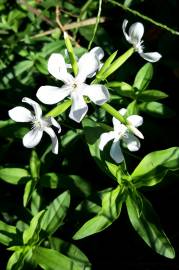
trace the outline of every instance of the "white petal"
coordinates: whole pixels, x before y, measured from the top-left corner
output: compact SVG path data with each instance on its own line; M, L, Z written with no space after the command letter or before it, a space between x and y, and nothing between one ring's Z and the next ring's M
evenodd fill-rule
M142 23L137 22L133 24L132 24L130 28L129 29L129 34L132 44L136 45L140 43L143 35L144 33L144 27Z
M139 139L132 134L130 134L129 132L128 137L123 137L123 141L126 143L127 147L131 152L138 151L140 147L140 143Z
M28 148L32 148L36 146L40 141L42 137L43 133L43 131L37 128L35 128L33 129L26 134L23 138L23 145Z
M88 107L84 100L83 96L76 91L74 91L71 95L72 100L72 104L69 116L70 118L79 123L83 118L87 112L88 108Z
M113 131L109 131L111 132L108 132L101 134L100 139L99 145L99 149L102 151L103 150L105 145L111 140L115 138L115 133Z
M84 87L82 92L84 93L82 94L90 98L90 100L94 102L95 104L100 105L101 105L108 101L110 96L109 95L108 89L104 86L103 85L95 84L91 85L83 84Z
M129 125L129 129L138 137L142 139L144 139L144 137L142 133L135 127L131 125L130 127Z
M40 105L36 102L29 98L25 97L22 99L22 103L23 102L27 103L33 107L35 114L36 118L39 118L37 119L41 118L42 114L42 111Z
M99 69L99 62L95 54L93 53L88 52L88 53L83 54L80 58L78 62L78 67L79 69L77 77L77 80L81 82L84 82L88 76L92 76L90 75L94 73Z
M13 120L17 122L31 122L34 118L33 114L27 109L21 106L18 106L8 111L9 117Z
M51 137L52 145L52 151L54 154L58 154L58 147L59 147L58 143L58 139L53 129L49 127L47 127L43 130Z
M162 56L160 53L156 52L151 52L147 53L140 53L140 56L144 59L149 62L155 62L159 61Z
M73 79L72 75L67 72L66 64L64 59L63 55L55 53L53 53L50 57L48 61L48 69L49 73L57 79L63 81L64 83L68 83L69 82Z
M56 121L54 117L50 117L51 123L54 127L58 128L58 133L62 132L61 131L61 127L60 124Z
M143 123L143 117L142 117L138 115L132 115L127 118L127 119L129 122L130 123L134 126L137 127L142 125Z
M62 88L51 86L41 86L38 90L36 94L37 98L42 102L45 104L55 104L62 100L70 94L70 87L65 85L61 87Z
M120 145L120 141L116 141L118 142L113 142L113 143L110 150L110 155L113 160L117 163L121 163L124 159L123 153L122 153Z
M127 110L128 109L122 108L119 110L119 113L123 116L126 114Z
M128 20L125 19L123 22L122 27L123 33L127 41L131 43L130 37L129 36L126 31L127 23L128 25Z
M101 60L104 56L104 52L102 48L100 47L95 47L89 51L91 52L89 53L94 53L98 60Z
M122 128L122 124L119 120L114 117L112 119L114 129L116 132L120 132Z

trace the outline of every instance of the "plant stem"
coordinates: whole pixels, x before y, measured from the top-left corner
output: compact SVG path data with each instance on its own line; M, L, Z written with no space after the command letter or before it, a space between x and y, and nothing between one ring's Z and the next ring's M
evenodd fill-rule
M101 108L102 108L110 114L117 119L122 123L126 125L127 123L124 117L115 109L110 105L106 103L105 102L102 106L101 104Z

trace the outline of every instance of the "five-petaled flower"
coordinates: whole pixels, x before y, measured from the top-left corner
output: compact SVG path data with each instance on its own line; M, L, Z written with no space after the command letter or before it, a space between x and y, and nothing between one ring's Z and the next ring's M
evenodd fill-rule
M113 160L117 163L121 163L124 159L123 153L122 153L120 145L120 141L122 141L127 147L129 151L138 151L140 147L140 142L138 138L136 137L137 136L142 139L144 138L142 133L136 128L141 125L142 125L143 121L143 117L136 115L132 115L128 117L127 118L127 125L122 124L120 121L113 117L113 122L114 130L112 131L101 134L100 139L99 145L99 149L102 151L104 147L109 141L113 140L112 145L110 151L110 155ZM126 115L125 114L127 110L123 108L118 112L122 115ZM135 137L134 134L136 135Z
M69 117L77 122L81 121L87 112L88 108L83 96L86 96L93 102L98 105L104 104L109 98L109 93L107 89L104 85L96 84L89 85L85 83L86 78L92 76L100 67L100 61L102 54L102 49L94 50L94 49L86 53L81 56L78 62L78 73L76 77L74 77L69 73L68 73L66 64L63 55L54 53L50 57L48 61L48 69L49 73L55 77L56 79L60 80L65 84L61 87L47 86L43 86L38 89L37 94L38 99L42 102L46 104L55 104L70 96L72 100L72 104L70 112Z
M34 114L29 110L24 107L20 106L15 107L12 109L8 111L8 113L11 119L17 122L31 122L32 124L32 130L27 133L23 138L23 145L28 148L32 148L36 146L41 140L44 131L51 137L52 145L52 151L54 154L58 154L58 140L56 135L54 131L50 126L54 126L59 129L58 130L58 134L59 133L61 132L61 128L58 122L52 117L46 118L42 117L42 111L40 105L36 102L29 98L25 97L21 101L27 103L33 107L34 113Z
M142 23L138 22L135 23L130 26L128 34L126 33L126 29L128 22L129 21L125 20L124 19L122 27L124 35L127 41L131 44L132 44L136 52L138 52L141 57L146 60L150 62L156 62L163 56L157 52L152 52L144 53L143 50L144 49L143 42L142 38L144 33L144 27Z

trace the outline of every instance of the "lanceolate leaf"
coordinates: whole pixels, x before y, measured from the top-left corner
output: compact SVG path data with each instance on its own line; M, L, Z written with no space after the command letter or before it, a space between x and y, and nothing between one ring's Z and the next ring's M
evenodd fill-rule
M7 224L2 221L0 221L0 243L2 243L4 245L9 246L13 241L16 237L16 227L12 226Z
M72 259L75 262L79 262L83 263L87 266L90 266L90 263L88 259L84 253L77 247L75 245L58 238L54 237L51 237L50 240L50 244L51 248L56 250Z
M175 257L175 252L167 237L161 227L156 214L153 209L151 204L146 198L142 196L138 193L137 196L131 193L128 197L126 202L127 206L127 209L130 221L135 230L146 243L149 246L153 249L159 254L171 259ZM139 204L139 198L141 202Z
M0 171L0 179L1 179L8 183L16 185L22 183L27 182L28 178L26 177L30 176L27 170L20 168L1 168Z
M131 176L132 176L133 182L138 188L144 186L152 186L157 184L162 180L169 170L178 170L179 168L179 147L173 147L165 150L157 151L153 152L144 157L144 158L139 164L133 172Z
M134 82L133 87L137 88L140 91L145 90L149 84L152 78L153 74L153 67L151 63L148 63L144 65L138 72L135 78Z
M165 93L161 91L157 90L148 90L144 91L141 93L140 94L138 97L139 100L146 101L153 101L161 99L168 97L169 96Z
M70 258L62 254L55 250L45 248L41 247L36 247L33 252L33 258L37 264L38 264L43 268L41 269L56 270L80 270L84 270L84 269L88 270L91 268L85 264L81 262L75 262Z
M33 217L30 223L30 226L24 231L23 236L23 240L24 244L28 244L28 245L37 243L39 239L39 233L42 227L41 226L41 221L44 214L44 210L42 210L42 211L38 213L38 214Z
M66 191L60 195L48 206L44 216L42 219L42 229L48 234L52 234L57 230L60 225L61 227L64 217L65 217L70 204L70 193L67 191Z
M121 212L121 210L125 195L123 190L119 185L117 188L104 194L102 200L102 208L98 215L89 220L77 231L73 237L74 240L80 239L99 232L110 226L119 216Z

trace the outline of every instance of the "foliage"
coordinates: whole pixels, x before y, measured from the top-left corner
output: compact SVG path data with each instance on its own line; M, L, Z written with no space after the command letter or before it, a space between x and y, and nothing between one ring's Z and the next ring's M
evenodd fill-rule
M157 17L152 19L150 13L143 15L141 10L154 9L156 2L150 5L147 1L96 1L59 1L53 0L37 1L33 0L29 1L21 0L12 2L0 0L0 39L1 51L0 68L1 76L0 87L1 99L0 136L1 140L0 167L0 242L2 254L2 268L9 270L31 269L60 270L72 270L93 269L97 264L93 258L96 254L89 255L90 259L82 252L83 248L87 255L92 248L88 242L90 238L97 239L105 237L105 232L114 229L115 234L125 238L125 243L130 241L126 232L121 232L119 221L128 217L129 222L141 239L155 252L169 259L174 259L176 246L172 232L164 226L172 241L169 240L149 199L155 201L152 196L160 196L169 187L176 190L176 181L171 181L177 178L179 167L179 147L177 147L178 137L175 131L177 110L176 93L172 92L172 76L179 77L177 57L172 50L173 35L178 35L173 21L173 27L165 26L171 22L157 23L165 19L164 12L170 8L176 10L177 2L172 0L168 8L166 2ZM75 87L68 97L54 105L40 104L44 116L31 121L33 131L35 125L44 125L42 130L50 135L54 147L54 136L58 142L59 153L55 156L51 151L51 141L45 134L40 144L32 149L24 148L21 141L29 131L29 121L16 122L9 118L8 111L17 106L25 106L30 104L21 105L22 98L27 97L37 101L36 92L43 86L62 87L61 80L68 87ZM108 91L110 98L98 103L98 92L93 97L91 93L82 95L83 101L89 110L82 120L74 122L69 113L77 99L72 97L78 84L78 75L80 71L80 56L91 53L82 67L83 73L93 65L92 59L94 55L89 50L97 46L104 50L104 57L94 56L98 66L92 74L87 74L85 84L92 90L100 85L106 99ZM132 42L126 43L122 31L122 22L126 16L136 20L132 13L144 19L143 24L150 22L144 38L151 48L162 53L162 61L156 64L146 63L136 53L137 49ZM114 142L108 142L102 150L99 146L103 134L113 132L112 117L117 119L126 130L120 134L118 142L124 155L124 160L118 164L111 155ZM65 81L65 77L55 78L49 74L49 59L54 54L61 54L65 59L67 71L75 77L74 82L70 85L71 81ZM125 137L132 134L134 138L144 133L145 139L140 141L138 147L139 153L125 145ZM137 126L132 126L129 118L141 114L145 120L140 132ZM56 126L54 119L60 124L58 136L47 132L51 125ZM110 249L111 244L106 243L100 252ZM122 17L117 23L112 13ZM118 111L122 108L128 109L124 115ZM164 208L165 216L162 220L163 225L168 219ZM156 25L167 31L157 30ZM48 119L49 126L44 123L44 119ZM136 254L142 252L135 247ZM115 232L115 223L119 226ZM80 87L85 83L80 80ZM168 193L164 200L168 201ZM35 117L39 114L35 111ZM90 261L94 261L94 266Z

